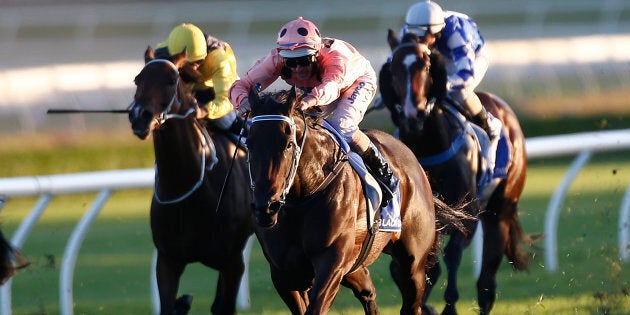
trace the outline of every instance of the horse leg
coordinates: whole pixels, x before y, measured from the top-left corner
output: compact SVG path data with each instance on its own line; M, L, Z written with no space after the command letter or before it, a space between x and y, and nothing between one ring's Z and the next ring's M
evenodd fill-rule
M327 250L320 253L316 256L311 258L314 268L314 283L309 293L310 303L307 308L306 314L324 314L328 313L339 290L341 282L344 277L344 271L340 266L350 266L353 261L344 260L345 256L340 253L352 253L352 244L347 242L342 245L334 244Z
M425 290L422 301L422 308L423 314L438 314L437 310L433 307L427 304L429 298L432 290L437 282L442 271L439 262L436 261L427 271L427 278Z
M481 220L484 232L482 265L480 275L477 284L477 297L480 310L480 314L489 314L494 304L496 296L496 274L506 249L506 241L508 237L509 229L508 223L501 221L496 212L495 207L501 203L488 203L488 211L481 213Z
M211 308L212 314L220 314L231 315L236 314L236 302L241 279L245 269L241 254L238 252L232 259L228 260L224 268L219 271L215 298Z
M447 286L444 295L444 297L446 304L442 314L446 315L453 314L457 314L456 307L456 303L459 299L459 295L457 287L457 275L459 267L461 263L462 253L464 249L470 241L461 232L453 232L444 251L444 261L447 269L448 277Z
M291 283L290 275L272 266L270 271L272 282L277 292L292 314L305 314L307 307L309 304L308 290L306 288L301 291L289 289L289 283Z
M361 268L357 270L345 276L345 277L341 284L353 290L354 295L361 303L364 309L365 314L379 314L376 302L376 290L373 283L368 268Z
M158 252L156 267L156 275L160 301L160 314L173 314L177 293L178 291L180 278L185 268L185 264L168 259L162 254Z

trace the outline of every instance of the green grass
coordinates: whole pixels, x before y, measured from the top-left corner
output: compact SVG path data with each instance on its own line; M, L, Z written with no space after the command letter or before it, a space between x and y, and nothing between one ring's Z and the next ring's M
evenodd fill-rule
M516 273L504 262L498 274L498 298L496 308L497 314L515 313L528 314L604 314L603 309L611 310L609 314L621 314L630 312L630 298L626 295L630 287L630 265L618 262L616 229L621 198L626 185L630 182L630 163L621 153L613 157L595 158L576 180L562 209L560 229L558 233L559 271L550 274L545 270L542 255L538 256L529 273ZM80 314L109 313L146 314L150 313L149 278L152 249L148 224L148 208L151 191L140 190L116 193L103 210L84 242L77 264L74 279L75 313ZM74 225L90 205L94 195L88 194L55 198L22 249L34 264L14 278L13 295L14 314L58 314L58 277L65 243ZM550 193L558 182L567 166L554 161L533 163L529 173L529 180L521 205L521 219L528 232L542 232L545 212ZM289 314L273 289L268 273L268 268L257 244L252 255L250 270L251 299L252 308L243 314ZM185 274L180 292L194 293L193 314L205 314L211 301L216 273L199 265L191 265ZM399 306L399 296L387 272L387 257L382 257L371 269L379 294L379 305L384 314L396 313ZM470 253L467 249L460 272L461 314L474 314L475 292ZM32 206L31 199L16 199L8 203L2 214L3 227L10 234ZM331 314L361 314L362 310L347 289L342 289ZM442 278L432 297L433 304L440 305L444 283Z

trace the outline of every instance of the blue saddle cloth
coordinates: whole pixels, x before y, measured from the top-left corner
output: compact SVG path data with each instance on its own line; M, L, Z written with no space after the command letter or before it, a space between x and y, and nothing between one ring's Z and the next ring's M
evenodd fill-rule
M500 138L498 142L496 152L492 152L488 135L482 128L469 121L453 106L449 104L445 104L443 109L456 118L462 128L462 132L457 135L451 144L448 149L435 155L426 157L419 159L420 164L425 167L440 164L452 158L459 150L464 143L467 135L471 135L475 140L479 146L481 159L486 159L492 154L496 154L494 169L489 169L486 163L481 163L482 166L478 174L477 182L478 196L480 199L487 185L498 179L502 179L506 177L510 153L505 132L502 129ZM398 130L394 135L398 138Z
M399 185L394 192L394 197L390 203L385 207L380 208L382 196L381 188L378 183L369 172L362 159L357 153L351 152L348 144L335 129L324 119L322 124L334 137L333 137L340 145L343 151L348 155L350 163L361 179L363 184L363 191L367 200L368 207L367 211L368 219L368 228L374 233L379 230L387 232L397 232L401 231L402 224L400 214L400 203L401 199ZM378 211L379 219L375 219ZM378 230L375 229L376 224L378 224Z

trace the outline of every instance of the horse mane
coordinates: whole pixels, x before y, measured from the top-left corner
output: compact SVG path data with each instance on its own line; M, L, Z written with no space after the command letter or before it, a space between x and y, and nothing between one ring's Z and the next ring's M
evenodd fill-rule
M289 90L283 90L259 93L252 97L251 93L255 93L255 91L250 92L250 100L258 98L256 102L251 102L253 116L262 115L271 115L276 114L291 117L300 117L305 116L309 125L314 124L320 124L323 117L319 111L315 109L310 109L303 113L299 106L301 100L304 94L301 90L293 87Z

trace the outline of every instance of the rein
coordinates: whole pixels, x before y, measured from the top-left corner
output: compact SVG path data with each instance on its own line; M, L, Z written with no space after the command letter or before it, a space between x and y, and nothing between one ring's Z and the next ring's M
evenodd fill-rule
M157 165L155 169L154 199L161 204L173 204L178 203L186 199L200 187L205 177L206 165L206 152L215 153L214 145L210 139L208 134L204 131L205 129L195 118L194 123L201 133L201 158L199 178L191 188L180 196L169 200L162 200L158 195L158 178L159 180ZM174 113L170 113L175 103L180 108L182 103L179 97L180 80L179 71L175 64L165 59L153 59L145 64L145 68L152 63L164 63L170 66L172 70L176 72L177 76L177 80L175 85L176 89L169 103L158 117L154 118L158 127L162 126L168 119L175 119L184 120L196 112L194 107L189 108L184 114ZM217 162L217 157L213 155L212 162L207 169L212 169ZM130 108L135 107L135 100L131 103Z
M206 154L205 154L209 147L213 147L208 152L215 152L213 142L209 139L209 135L203 131L204 129L200 124L195 118L194 122L196 126L201 130L202 136L200 137L202 145L201 153L200 174L198 179L192 187L186 192L180 196L176 198L168 200L161 200L158 195L158 171L156 166L155 170L155 174L154 197L157 202L161 204L173 204L178 203L186 199L200 187L205 177L206 165ZM213 156L212 163L207 167L210 171L218 161L216 157L217 156ZM185 118L186 116L181 118L175 117L181 119Z

